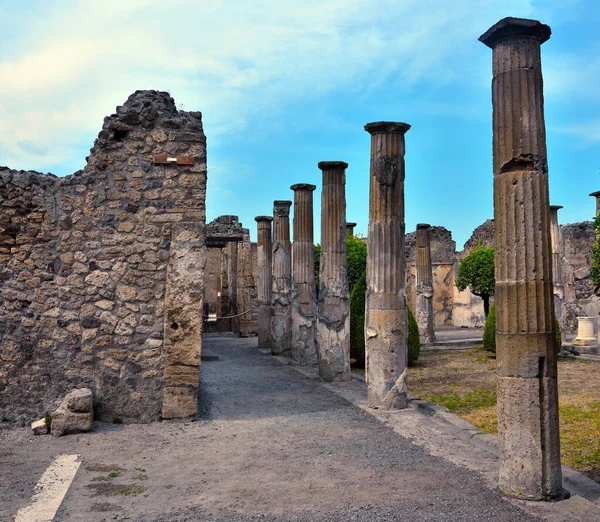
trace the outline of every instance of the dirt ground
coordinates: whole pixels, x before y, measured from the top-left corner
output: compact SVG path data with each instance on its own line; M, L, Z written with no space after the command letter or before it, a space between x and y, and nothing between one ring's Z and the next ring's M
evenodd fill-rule
M423 520L448 521L473 520L520 521L535 520L488 485L478 473L462 468L429 453L372 416L335 395L316 379L312 379L257 351L255 339L230 340L214 339L206 345L220 356L218 361L202 362L200 415L196 422L143 425L113 425L97 423L92 433L56 438L49 436L33 437L27 429L0 429L0 520L12 520L18 509L28 503L41 474L57 455L79 453L82 464L54 520L59 521L137 520L142 521L240 521L245 520L288 521L362 521ZM419 415L409 412L396 414L401 422L403 415Z
M409 376L411 393L430 401L450 407L457 406L456 413L469 422L487 432L497 433L497 422L495 402L496 378L496 364L495 355L480 348L464 350L441 350L423 351L417 365L411 369ZM595 481L600 482L600 362L569 357L558 359L558 379L561 437L562 462L584 473Z

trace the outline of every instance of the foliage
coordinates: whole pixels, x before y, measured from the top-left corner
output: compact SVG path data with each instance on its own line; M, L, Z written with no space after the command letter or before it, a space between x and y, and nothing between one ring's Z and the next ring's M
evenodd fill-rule
M346 239L347 263L347 274L350 294L356 284L365 270L367 261L367 245L365 241L359 237L353 237L348 235ZM320 267L321 245L317 243L314 248L315 276L315 281L317 292L319 288L319 273Z
M361 368L365 368L365 340L364 333L365 311L366 285L366 271L364 271L351 292L350 299L350 344L351 358L355 359L355 366Z
M484 302L484 307L486 318L489 312L489 298L494 295L495 290L494 257L494 246L487 247L480 244L468 254L461 262L458 269L458 276L457 287L461 290L468 288L473 294L482 298Z
M485 322L483 336L483 348L489 352L496 353L496 307L493 303L489 312Z
M52 417L50 413L51 412L46 411L44 414L44 421L46 426L49 431L51 430L52 421Z
M355 359L354 367L364 368L365 364L365 337L364 333L365 313L366 285L366 271L364 271L355 285L351 294L350 301L350 313L351 311L350 326L351 358ZM407 355L408 364L411 365L417 361L420 355L420 343L418 325L412 311L407 306L408 328Z
M491 308L485 323L483 335L483 348L488 351L496 354L496 307L494 303ZM562 335L560 326L558 321L555 316L553 324L553 331L556 341L556 353L560 352L562 348Z
M594 289L595 293L599 294L600 284L600 213L594 217L595 240L592 244L591 273L590 275L592 279L595 288Z

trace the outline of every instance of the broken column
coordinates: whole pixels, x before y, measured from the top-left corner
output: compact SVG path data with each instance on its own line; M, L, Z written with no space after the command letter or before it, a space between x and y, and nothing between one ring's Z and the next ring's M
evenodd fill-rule
M562 493L558 415L556 347L553 331L554 309L553 297L548 176L541 65L541 44L550 38L550 27L535 20L504 18L478 39L493 50L493 78L492 85L496 296L497 396L498 427L501 450L499 486L504 493L518 498L534 500L559 497Z
M428 344L435 342L433 307L433 281L430 246L429 224L418 224L416 232L416 319L418 324L421 343Z
M273 218L272 291L271 303L272 307L271 327L272 343L272 353L276 355L290 351L292 322L291 317L291 250L289 216L292 201L274 200Z
M596 215L600 214L600 191L598 191L588 194L592 197L595 197L596 201Z
M346 210L345 191L345 170L349 164L339 161L325 161L318 164L323 173L323 179L321 209L321 249L319 281L317 332L316 336L320 377L328 381L350 379L350 321L349 288L347 274L345 214Z
M293 265L292 270L293 288L292 311L292 338L291 347L293 360L300 364L316 365L318 361L315 342L316 303L315 294L314 259L313 192L317 186L309 184L295 184L290 187L294 192L294 208L292 258Z
M357 224L358 223L351 222L347 222L346 225L346 231L348 236L353 237L354 237L354 229Z
M411 125L400 122L376 122L365 125L365 130L371 134L370 186L367 261L367 284L365 317L366 351L365 357L368 403L370 407L388 409L407 407L407 389L406 384L407 350L406 267L405 258L404 183L405 172L404 163L405 144L404 135Z
M555 315L560 326L562 335L564 341L564 330L563 311L564 289L562 270L562 244L558 220L558 210L564 207L556 205L550 205L550 230L551 240L552 262L553 285L554 305Z
M257 225L258 263L257 292L258 314L258 346L260 350L266 351L270 352L272 344L271 339L271 310L272 274L272 247L271 224L273 218L269 216L259 216L255 218Z

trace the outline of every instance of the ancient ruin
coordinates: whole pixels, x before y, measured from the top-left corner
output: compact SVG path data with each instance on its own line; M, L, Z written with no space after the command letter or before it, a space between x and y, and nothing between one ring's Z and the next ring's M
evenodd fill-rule
M289 352L291 348L292 324L291 308L292 298L291 249L289 215L292 202L285 200L278 200L274 202L273 213L272 293L271 301L272 309L271 329L272 341L272 353L276 355Z
M314 184L295 184L290 187L294 192L294 208L292 258L293 265L292 276L292 333L291 348L293 360L300 364L316 365L318 361L315 340L316 306L314 261L313 191L317 188Z
M147 422L161 418L187 417L196 415L202 324L205 240L206 143L200 112L178 111L168 92L138 91L106 119L82 171L66 177L0 168L0 271L3 291L0 306L2 349L0 356L1 418L25 424L50 409L53 401L72 389L85 386L94 391L96 418Z
M537 21L505 17L480 37L480 41L493 50L493 73L492 91L496 289L496 334L498 382L497 395L498 429L502 453L499 486L506 494L525 499L557 498L562 494L558 413L556 350L553 330L554 312L546 140L544 119L540 46L551 36L550 28Z
M271 327L272 307L271 309L272 289L272 224L273 218L269 216L259 216L255 218L257 225L257 244L258 248L257 259L258 267L257 290L258 322L258 346L261 350L270 352L272 346Z
M339 161L325 161L318 164L323 176L321 210L321 249L316 340L317 344L319 372L322 378L329 381L350 379L350 336L349 289L346 268L346 229L345 170L349 164Z
M405 148L404 135L410 128L409 124L398 122L378 122L365 125L365 129L371 136L369 218L367 260L367 284L365 322L365 367L369 406L386 409L405 408L407 404L406 372L407 364L407 318L405 293L406 275L404 247L404 158Z
M418 224L416 232L416 245L417 251L416 274L416 295L417 293L415 315L419 328L421 340L424 344L429 344L435 342L434 324L433 317L433 298L434 294L432 270L430 246L429 234L430 224Z

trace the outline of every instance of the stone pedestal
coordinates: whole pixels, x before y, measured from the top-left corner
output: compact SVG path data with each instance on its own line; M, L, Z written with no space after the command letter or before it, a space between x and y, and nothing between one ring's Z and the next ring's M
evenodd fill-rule
M291 250L289 216L290 209L292 202L278 200L274 202L273 215L273 248L272 269L273 269L271 302L272 306L271 331L272 339L272 354L277 355L290 351L292 323L291 314L292 295L291 272Z
M564 207L555 205L550 205L550 230L551 240L552 262L553 285L554 305L555 315L560 326L561 330L562 340L565 341L565 331L563 315L564 287L562 271L562 244L558 220L558 210Z
M317 341L319 372L322 378L329 381L350 379L350 318L349 295L346 260L346 230L345 171L347 163L339 161L319 162L318 166L323 172L323 182L321 208L321 248L317 329Z
M271 303L272 281L272 244L271 225L273 218L269 216L259 216L255 218L257 222L258 267L257 288L258 318L258 346L260 350L270 353L272 344L271 333L271 320L272 312Z
M305 365L316 365L318 361L315 342L316 302L315 295L314 256L313 192L317 186L309 184L295 184L290 187L294 192L294 218L293 222L292 269L293 290L292 309L292 357L295 363Z
M406 383L407 349L406 268L404 243L405 233L404 210L404 156L405 150L404 135L411 125L398 122L378 122L366 124L365 130L371 134L369 214L367 260L367 285L365 319L366 348L365 361L369 407L389 409L407 407L407 388Z
M553 327L554 316L547 159L543 101L540 47L550 36L550 27L533 20L506 18L495 24L479 40L493 49L493 79L492 86L493 120L495 247L497 368L498 380L497 408L501 457L499 487L506 494L524 499L537 500L560 497L562 492L558 414L556 348Z
M416 232L416 308L415 313L417 322L419 327L420 339L423 344L430 344L435 342L433 307L433 295L434 295L429 232L430 224L418 224Z
M598 340L595 325L596 322L594 317L577 317L578 323L578 328L577 337L572 342L573 345L582 346L589 346L598 344Z

